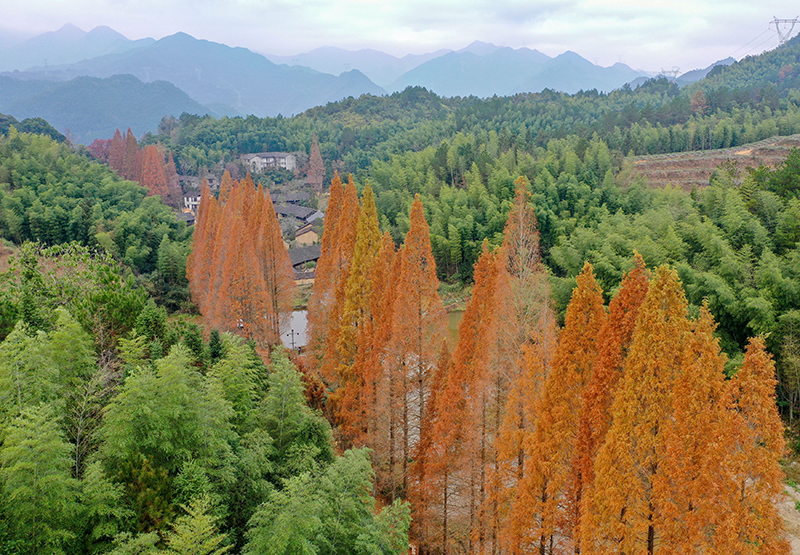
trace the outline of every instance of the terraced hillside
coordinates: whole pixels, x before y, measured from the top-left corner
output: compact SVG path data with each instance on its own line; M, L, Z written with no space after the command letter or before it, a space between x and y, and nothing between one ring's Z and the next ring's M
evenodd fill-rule
M650 186L659 187L675 184L686 190L708 185L711 174L720 164L729 160L735 161L740 170L746 167L757 167L761 165L774 166L784 160L791 148L800 147L800 133L789 136L778 136L733 148L657 155L637 156L632 158L636 174L645 176Z

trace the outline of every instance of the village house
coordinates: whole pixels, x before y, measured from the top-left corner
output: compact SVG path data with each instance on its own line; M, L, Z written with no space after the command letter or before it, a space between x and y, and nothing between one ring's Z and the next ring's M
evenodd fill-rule
M255 173L262 172L269 168L284 169L294 171L297 166L297 158L293 154L282 152L267 152L263 153L244 154L239 159L247 166L250 171Z
M201 201L201 191L196 189L191 190L183 194L183 209L191 212L196 214Z
M291 191L293 192L279 193L270 193L273 203L279 203L298 204L302 202L308 202L310 199L310 193L299 191Z
M313 225L310 223L301 227L296 231L295 236L295 242L301 245L310 245L315 244L319 241L319 237L317 232L313 229Z
M312 208L305 207L292 204L285 204L282 203L273 205L278 217L292 217L298 220L304 224L313 221L322 215L322 214Z
M187 226L191 226L195 224L196 218L194 212L181 212L176 214L176 218L179 222L181 221L185 222Z
M197 190L201 189L203 180L205 180L212 191L219 189L219 181L215 175L209 173L202 177L195 176L181 175L178 176L181 188L184 190L197 189Z
M313 280L315 276L315 270L307 267L311 261L316 264L321 254L321 247L319 244L295 248L288 251L289 257L295 273L295 280L300 281L307 282L307 280Z

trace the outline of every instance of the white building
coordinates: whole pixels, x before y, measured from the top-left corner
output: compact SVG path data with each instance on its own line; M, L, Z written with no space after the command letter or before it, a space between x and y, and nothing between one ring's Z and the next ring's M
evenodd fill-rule
M186 192L183 196L183 205L184 209L188 210L196 214L196 213L201 201L201 191L197 190L191 190Z
M261 172L269 168L274 168L285 169L293 171L297 168L297 159L293 154L282 152L269 152L263 153L246 154L241 156L241 160L246 164L250 171L255 172Z

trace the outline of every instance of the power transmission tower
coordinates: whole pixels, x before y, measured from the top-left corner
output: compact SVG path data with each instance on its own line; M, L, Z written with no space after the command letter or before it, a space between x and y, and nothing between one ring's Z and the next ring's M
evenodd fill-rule
M661 74L665 76L671 77L670 81L674 82L680 74L680 68L677 66L673 66L671 70L666 70L662 68L661 70Z
M779 39L779 45L784 45L790 38L794 27L800 19L800 16L793 19L779 19L773 15L773 21L768 25L772 26L774 23ZM788 26L788 31L784 32L781 29L786 30Z

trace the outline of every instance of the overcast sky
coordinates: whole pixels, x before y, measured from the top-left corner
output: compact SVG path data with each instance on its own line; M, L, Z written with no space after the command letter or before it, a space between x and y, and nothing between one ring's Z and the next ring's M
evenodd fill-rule
M677 66L682 72L707 65L731 55L738 58L778 46L778 35L769 24L773 17L792 18L800 15L800 4L786 0L770 1L769 6L749 0L660 0L658 6L638 0L224 0L0 0L0 29L30 36L57 29L69 22L86 31L105 24L133 39L151 37L158 39L179 31L201 38L271 54L291 55L328 45L350 49L373 48L399 56L444 48L461 49L476 39L514 48L533 47L553 57L569 49L604 67L620 61L638 69L656 71Z

